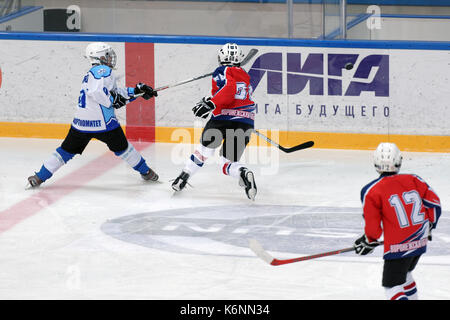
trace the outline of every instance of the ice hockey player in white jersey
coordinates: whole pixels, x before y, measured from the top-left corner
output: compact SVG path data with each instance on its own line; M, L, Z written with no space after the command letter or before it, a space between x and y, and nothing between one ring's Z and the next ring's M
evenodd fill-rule
M157 92L145 84L139 82L136 87L118 88L116 84L116 79L113 72L116 62L116 55L113 49L109 44L101 42L95 42L87 45L85 56L91 64L91 68L83 78L78 103L78 107L69 131L61 145L43 164L40 170L28 178L28 182L31 187L37 187L47 180L61 167L77 154L81 155L90 140L94 138L105 143L111 151L124 160L146 180L154 181L158 180L158 175L147 165L145 160L127 139L115 114L115 110L124 106L130 101L135 100L135 96L139 94L146 100L157 96Z

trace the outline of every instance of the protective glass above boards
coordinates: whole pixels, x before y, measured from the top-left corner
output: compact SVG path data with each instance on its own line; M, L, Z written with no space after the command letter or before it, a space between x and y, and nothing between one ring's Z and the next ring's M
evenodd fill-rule
M400 0L222 0L135 1L115 0L84 1L80 0L62 1L42 0L20 1L6 0L0 2L0 31L17 32L54 32L128 34L196 36L321 39L397 40L450 41L450 37L445 31L450 29L450 1Z

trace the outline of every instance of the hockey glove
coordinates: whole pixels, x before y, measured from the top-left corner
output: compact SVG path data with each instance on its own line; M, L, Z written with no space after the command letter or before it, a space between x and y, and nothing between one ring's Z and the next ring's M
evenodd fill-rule
M374 250L374 248L381 244L380 242L376 241L369 242L369 241L366 235L365 234L359 238L355 241L354 246L356 254L361 255L366 255L370 253Z
M109 92L111 93L112 102L111 106L115 108L116 109L118 109L126 105L128 101L127 99L115 91L113 90Z
M147 84L142 83L138 83L134 89L134 93L135 95L144 93L142 97L146 100L149 100L150 98L155 97L158 95L156 90L155 92L152 87L145 85Z
M210 97L203 97L202 100L198 102L192 110L194 114L194 116L206 119L209 115L215 108L216 107L214 103L210 100Z

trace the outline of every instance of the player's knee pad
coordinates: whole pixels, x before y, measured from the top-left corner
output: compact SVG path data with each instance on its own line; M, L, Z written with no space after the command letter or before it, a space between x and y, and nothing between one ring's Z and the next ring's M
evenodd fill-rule
M149 168L145 160L141 155L134 147L133 145L129 144L128 143L128 147L123 151L114 153L121 158L126 162L135 170L142 174L146 174L148 172Z
M45 160L39 172L36 173L41 180L45 181L51 177L56 171L71 159L73 158L74 154L72 154L59 147L52 154L47 160Z
M388 300L408 300L408 298L403 288L404 284L400 285L392 287L384 287L386 296Z
M48 159L44 161L44 165L47 170L53 174L57 170L71 159L73 158L74 154L72 154L59 147L52 154Z
M74 157L74 154L68 152L63 149L63 148L60 147L56 149L56 152L61 158L64 162L65 163L66 163Z
M115 152L115 155L119 157L129 164L133 168L138 165L141 161L142 157L139 152L137 152L133 145L129 143L127 148L123 151L119 152Z

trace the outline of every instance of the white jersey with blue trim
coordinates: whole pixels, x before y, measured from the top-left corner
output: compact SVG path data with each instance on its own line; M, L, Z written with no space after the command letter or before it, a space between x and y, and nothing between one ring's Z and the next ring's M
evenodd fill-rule
M115 110L112 106L112 99L110 91L115 90L120 94L126 98L132 98L134 93L134 88L117 88L116 79L111 68L105 65L97 65L92 67L83 79L79 98L77 111L72 122L72 127L83 132L102 132L112 130L120 126L119 122L115 114Z

